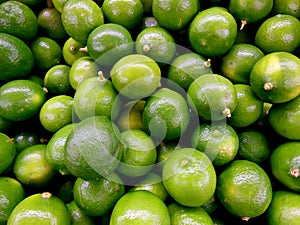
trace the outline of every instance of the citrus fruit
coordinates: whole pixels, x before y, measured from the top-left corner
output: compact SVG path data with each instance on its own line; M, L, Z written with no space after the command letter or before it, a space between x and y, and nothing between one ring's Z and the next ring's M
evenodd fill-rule
M268 209L267 214L267 218L268 224L273 225L286 225L284 224L294 225L298 224L300 218L299 216L300 202L300 198L299 194L287 191L281 191L275 191L273 195L272 201Z
M289 15L278 14L265 20L260 26L257 31L255 37L255 45L260 48L263 52L267 53L276 52L294 52L300 44L300 21L293 16Z
M249 77L252 69L255 64L258 60L264 56L263 52L258 48L254 45L241 43L242 44L234 44L231 49L227 52L225 56L222 58L221 67L222 74L234 83L244 84L248 84L249 82Z
M139 130L126 130L121 133L120 137L120 141L122 145L122 153L121 162L117 169L120 173L130 177L136 177L144 175L149 172L156 161L157 154L154 142L148 134L143 131Z
M33 116L38 113L43 104L46 100L46 94L42 87L29 80L13 80L5 84L0 87L0 113L3 117L8 119L12 121L23 121Z
M300 192L300 156L300 142L286 142L281 144L275 148L271 155L270 163L272 172L276 179L280 181L284 185L288 188L296 192Z
M73 200L65 205L67 206L67 207L70 214L71 220L72 221L71 224L74 225L95 225L95 223L92 217L87 215L76 203L75 200Z
M299 124L300 119L299 114L300 116L300 95L296 98L288 102L280 104L272 105L269 112L268 120L272 128L280 135L286 138L294 140L300 140L300 135L299 131L300 127L300 122Z
M81 83L86 79L90 77L94 77L98 76L99 68L99 67L90 56L86 56L78 58L74 61L69 72L69 81L71 86L76 90Z
M159 225L170 225L170 219L167 207L163 201L156 195L148 191L134 191L132 192L128 192L121 197L117 202L113 208L110 219L110 225L150 225L154 224Z
M18 154L14 161L13 168L14 173L18 181L19 181L23 184L33 187L43 187L47 185L55 174L57 172L50 165L46 157L46 144L39 144L33 145L28 147Z
M44 77L44 85L47 89L47 90L53 94L65 94L71 91L73 89L72 88L69 81L69 76L70 66L64 65L56 65L52 67L46 72L46 73Z
M61 47L57 42L50 38L46 37L37 37L31 44L31 50L33 54L35 61L36 65L42 70L49 70L51 67L60 63L62 56L62 51Z
M239 145L238 156L242 158L256 163L259 164L267 160L271 154L269 141L264 133L258 130L248 129L238 134L239 136Z
M8 129L12 127L12 121L9 120L0 115L0 132L6 132Z
M75 60L81 57L88 56L88 54L87 52L82 50L85 46L86 45L82 44L79 42L70 37L65 41L64 45L63 43L62 53L63 57L66 63L71 66Z
M25 198L25 192L20 182L13 178L9 177L0 177L0 196L1 200L0 211L0 224L5 223L8 219L15 206Z
M62 13L63 8L64 4L69 0L52 0L53 7L58 11L61 13Z
M26 131L22 131L24 132L17 133L14 135L13 140L15 144L17 153L19 153L27 147L31 146L32 145L39 144L40 138L39 140L39 136L34 132Z
M201 206L201 208L203 208L207 214L212 215L213 215L213 214L219 206L218 200L217 199L215 195L215 193L206 203Z
M70 225L71 223L70 215L66 206L62 200L48 192L41 193L36 193L29 196L24 199L15 207L10 216L7 225L15 225L36 224L51 224Z
M187 90L189 86L195 79L204 74L210 74L213 72L210 64L210 60L198 54L191 52L190 53L186 53L179 56L174 59L170 64L170 66L167 73L167 78L172 81L179 85L183 89Z
M273 11L277 14L285 14L294 16L299 19L300 17L300 2L296 0L274 0L274 4Z
M168 158L171 153L176 150L179 150L183 148L175 139L175 141L171 140L172 141L165 141L160 143L158 147L157 145L157 167L158 165L159 169L162 169L163 165Z
M200 2L196 0L153 0L152 5L152 12L155 18L158 22L160 26L164 27L170 30L180 30L186 27L198 12L200 9Z
M174 225L190 224L209 225L214 225L214 224L211 218L202 207L186 207L179 204L175 202L172 202L172 203L168 205L168 208L170 216L171 224Z
M0 50L2 54L0 61L0 81L7 80L11 80L23 77L29 74L34 65L34 58L30 48L27 45L27 44L20 39L10 34L0 33Z
M213 195L215 191L216 185L216 175L215 170L211 161L204 153L197 150L193 148L183 148L178 151L172 152L167 159L164 164L162 173L163 183L166 189L169 194L175 201L184 206L191 207L197 207L202 205L206 203Z
M229 8L228 8L230 13L237 19L241 21L242 24L240 29L243 29L244 26L249 23L255 23L267 17L270 13L272 9L273 5L273 0L243 0L230 0Z
M104 0L104 1L101 8L103 12L106 21L110 23L113 23L118 24L128 29L131 29L138 25L141 21L144 13L144 7L141 1L139 0L129 0L125 1L119 0Z
M68 136L65 145L65 164L67 168L72 174L85 180L95 180L102 176L106 176L113 172L118 165L121 158L122 151L119 139L119 133L118 129L112 121L107 116L93 116L85 119L76 124L74 128Z
M142 30L138 35L136 39L135 49L138 54L142 54L148 56L154 60L159 63L168 63L172 60L174 56L176 51L176 47L174 38L173 37L168 31L161 27L157 26L155 27L148 27Z
M202 119L207 120L221 120L225 118L229 118L234 110L237 104L237 94L234 86L232 82L228 79L220 75L216 74L204 74L193 81L190 85L187 91L188 96L187 100L189 104L198 114Z
M231 213L245 220L262 215L268 208L272 199L272 186L269 178L267 174L260 166L253 162L246 160L235 160L227 167L222 171L218 177L218 181L216 191L216 193L222 205Z
M227 52L231 48L235 41L237 34L237 24L233 16L227 11L222 8L218 7L212 7L199 12L194 18L189 26L188 33L188 37L192 48L198 53L207 56L219 56Z
M141 29L148 28L146 27L158 26L158 23L156 19L154 18L156 17L151 16L147 16L143 18L142 21Z
M234 159L238 152L239 146L239 139L237 134L233 128L229 125L225 123L218 123L220 124L212 123L211 124L205 123L201 123L194 131L191 138L192 146L201 151L205 153L211 160L215 166L220 166L228 163Z
M228 120L229 124L234 127L245 127L249 126L253 124L257 121L261 114L263 110L263 101L255 95L250 86L245 84L234 84L237 94L237 104L235 109L231 116Z
M33 38L37 35L38 29L38 21L36 16L33 10L28 6L18 1L5 1L0 6L0 32L7 33L24 40L29 40Z
M111 81L103 77L103 75L99 75L98 77L90 77L83 81L77 89L74 96L74 101L73 108L76 114L81 120L88 117L93 116L99 116L103 115L108 117L114 120L119 113L120 109L120 100L118 95L116 91L112 85Z
M12 164L15 158L16 154L16 147L14 141L5 134L4 133L0 133L0 141L1 147L0 156L0 174L1 174L7 170Z
M71 122L71 124L66 125L61 128L54 133L47 144L46 151L46 156L47 160L51 166L52 167L58 171L63 175L70 174L70 172L66 167L64 162L65 150L65 144L68 137L68 136L74 128L75 124Z
M161 74L160 68L156 62L152 59L150 57L139 54L130 54L132 55L125 56L115 63L111 69L110 74L113 86L115 87L120 94L130 99L141 99L150 95L160 86Z
M125 56L133 53L134 44L130 32L126 28L120 25L112 23L107 23L94 29L89 35L87 41L87 49L88 53L97 63L101 65L110 66L120 59Z
M162 88L157 90L154 94L147 99L142 115L143 122L147 131L153 136L161 140L170 140L178 138L187 130L190 120L190 114L187 102L183 96L176 92L168 88Z
M62 10L61 15L62 24L65 30L68 34L71 37L75 40L83 44L85 44L87 40L88 36L92 30L99 26L104 24L104 19L103 14L101 8L97 4L97 3L91 0L69 0L64 3Z
M93 216L101 216L107 214L113 207L120 197L124 195L125 191L124 185L122 183L121 179L115 174L111 174L110 176L106 177L99 178L98 180L88 181L79 178L75 181L73 193L74 197L74 200L79 207L88 215Z
M52 97L45 102L41 108L39 114L40 121L43 127L47 130L51 132L55 132L59 130L59 129L72 122L73 103L73 99L71 96L63 95L58 95L53 97Z
M300 92L300 80L299 76L300 66L300 59L294 55L290 53L286 52L274 52L266 55L259 60L254 66L250 74L250 83L251 87L255 94L265 102L274 103L281 103L289 101L298 96Z

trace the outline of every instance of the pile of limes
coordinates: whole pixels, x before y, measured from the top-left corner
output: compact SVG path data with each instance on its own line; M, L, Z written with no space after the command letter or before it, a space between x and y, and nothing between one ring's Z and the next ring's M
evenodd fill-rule
M50 0L0 0L0 225L72 225L236 225L240 224L299 225L300 218L300 0Z

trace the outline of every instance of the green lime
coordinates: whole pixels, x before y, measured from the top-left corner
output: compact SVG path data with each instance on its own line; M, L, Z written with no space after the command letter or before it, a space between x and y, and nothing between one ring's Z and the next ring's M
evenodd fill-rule
M241 21L241 25L242 24L240 29L242 30L245 25L249 23L255 23L267 17L270 13L272 9L273 5L273 0L230 0L229 8L229 12L237 19Z
M118 116L120 109L120 100L118 94L112 85L111 81L103 77L103 75L99 75L98 77L90 77L83 81L77 89L74 96L74 101L73 108L76 114L81 120L88 117L93 116L102 116L100 115L106 116L109 118L114 119Z
M212 215L213 215L213 214L219 206L219 203L215 195L213 195L206 203L201 206L201 208L203 208L207 214Z
M86 180L93 180L98 179L102 176L107 176L115 170L119 163L122 153L121 145L119 140L120 136L118 129L112 121L108 117L102 116L97 116L93 117L89 117L76 124L74 128L68 136L65 145L65 164L67 168L73 175Z
M228 79L220 75L216 74L204 74L199 77L192 82L189 87L187 92L188 96L187 100L189 104L198 114L202 119L207 120L221 120L225 118L229 118L236 107L237 103L237 94L234 86L232 82Z
M151 135L160 140L170 140L178 138L186 131L190 122L190 113L189 108L187 102L183 96L176 92L168 88L162 88L157 90L154 94L147 99L142 115L144 125L146 129Z
M120 25L112 23L108 23L100 26L96 28L92 31L88 37L87 44L87 49L88 53L98 64L107 66L111 66L120 59L125 56L133 53L134 44L131 35L128 30L124 27Z
M148 191L134 191L132 192L128 192L119 199L115 205L111 214L110 221L110 225L154 225L152 224L159 225L170 225L170 219L167 207L163 201L156 195Z
M1 146L0 157L0 174L2 174L4 172L12 165L16 155L16 147L14 141L5 134L4 133L0 133L0 142Z
M86 56L78 58L74 61L69 72L69 81L72 88L76 90L81 83L86 79L91 77L95 77L98 76L99 71L99 67L90 56Z
M300 19L300 2L297 0L274 0L274 2L273 11L277 14L285 14L294 16L299 19Z
M58 197L66 203L69 203L74 200L73 195L73 190L74 184L76 179L74 177L70 176L70 179L67 179L66 182L65 182L58 187L58 192L57 190L56 196Z
M42 34L44 34L49 37L55 39L63 39L68 37L68 36L62 24L61 15L61 13L54 8L43 8L39 13L37 19L39 28Z
M18 38L10 34L0 33L0 49L2 56L0 60L0 80L11 80L20 78L25 76L29 74L34 65L34 58L32 52L25 42Z
M47 160L51 166L52 167L58 171L63 175L70 174L70 171L66 168L64 160L65 152L65 144L69 134L70 134L73 129L74 129L75 125L76 124L72 123L67 125L66 125L54 133L47 144L46 151L46 156Z
M152 7L152 12L155 18L158 22L160 26L164 27L170 30L180 30L186 27L187 27L190 22L198 12L200 9L200 2L196 0L153 0Z
M0 115L0 132L5 132L12 127L12 121L9 120Z
M113 86L117 89L118 92L128 98L133 99L141 99L150 95L160 86L161 76L161 71L159 66L154 60L147 56L139 54L132 54L122 58L114 64L110 72L111 77Z
M300 157L299 159L300 151L300 142L286 142L277 146L273 152L272 151L270 162L272 173L278 181L288 188L293 191L300 192Z
M28 6L18 1L7 1L0 4L0 32L7 33L24 40L29 40L33 38L37 35L38 29L38 21L36 16L33 10Z
M170 62L173 58L176 52L176 48L175 41L172 35L165 29L161 27L157 26L153 27L148 27L142 30L138 35L136 39L136 46L135 46L137 54L142 54L148 56L154 60L159 63L170 63Z
M255 37L255 45L260 48L263 52L267 53L276 52L293 52L299 47L300 43L300 21L296 17L289 15L278 14L265 20L260 26L257 31Z
M73 98L69 96L65 95L58 95L53 97L52 97L45 102L41 108L40 111L39 115L40 121L43 127L47 130L51 132L55 132L66 125L71 123L73 118L72 116L73 110Z
M26 148L32 145L38 144L40 143L40 139L36 132L24 131L23 132L17 133L14 135L13 140L15 144L17 153L19 153L25 149Z
M191 53L186 53L179 56L174 59L170 64L170 66L167 73L167 78L173 82L174 82L184 89L187 90L189 86L195 79L204 74L210 74L213 72L211 66L210 59L206 59L206 58L198 54L190 52Z
M54 40L47 37L38 37L32 42L31 46L31 50L33 54L35 61L36 65L42 70L49 70L51 67L60 63L62 56L62 50L59 44L55 41Z
M122 153L121 162L117 169L120 173L130 177L136 177L144 175L150 171L156 161L157 154L155 145L153 141L149 135L143 131L139 130L126 130L121 133L120 137L120 141L122 145Z
M184 148L177 151L172 152L164 163L163 168L162 176L164 185L167 191L174 200L180 204L184 206L191 207L197 207L202 205L206 203L214 194L216 186L216 173L212 163L210 159L204 153L197 150L193 148Z
M151 16L147 16L143 18L142 21L141 29L144 29L148 27L159 26L157 20L156 21L155 17Z
M252 69L255 64L258 60L264 56L263 52L258 48L254 45L241 43L242 44L237 44L233 45L231 49L227 52L225 56L222 58L221 67L222 74L234 83L244 84L248 84L249 82L249 77Z
M85 44L91 31L97 27L104 24L104 19L103 14L101 8L97 4L97 3L92 0L68 0L64 5L61 14L61 18L63 26L65 30L68 34L71 37L75 40L83 44Z
M47 90L53 94L64 94L69 92L73 89L72 88L70 84L69 79L70 66L64 65L56 65L52 67L46 72L46 73L44 77L44 85L47 89Z
M73 200L65 205L67 206L67 207L71 217L72 225L95 225L95 223L92 217L87 215L76 203L75 200Z
M62 53L63 57L67 64L71 66L76 59L86 56L88 56L88 53L84 50L83 50L85 46L79 42L70 37L70 38L67 39L63 45Z
M158 147L157 145L157 162L160 170L161 168L162 170L163 165L168 158L169 156L173 151L182 149L183 148L176 140L174 141L165 141L160 143Z
M261 215L266 211L269 206L272 199L272 186L269 178L267 174L260 166L253 162L246 160L235 160L227 167L222 171L218 177L218 181L216 191L216 193L222 205L231 213L239 217L246 221L253 217L257 217Z
M10 216L7 225L18 225L39 224L52 224L67 225L71 225L71 220L70 215L66 206L62 200L48 192L39 193L33 194L29 196L24 199L15 207Z
M269 141L264 133L258 130L248 129L239 134L239 145L238 156L242 158L256 163L259 164L267 160L271 154Z
M299 75L300 67L300 59L294 55L290 53L286 52L275 52L266 55L259 60L254 66L250 74L250 83L251 87L255 94L265 102L274 103L281 103L289 101L297 97L300 93L300 79Z
M225 123L202 123L192 132L191 140L192 146L201 151L205 153L211 160L215 166L220 166L226 164L230 162L234 159L238 152L239 146L239 139L237 134L235 130L229 125Z
M279 190L281 191L275 191L273 195L272 201L268 209L267 214L267 221L269 225L287 225L285 224L293 225L297 225L299 222L300 216L300 198L299 194L287 191Z
M233 16L227 11L222 8L218 7L212 7L199 12L192 21L189 27L188 34L189 40L192 47L197 53L207 56L219 56L225 53L230 50L235 41L237 34L237 24Z
M7 119L14 121L23 121L28 119L38 113L43 104L46 100L46 94L42 87L29 80L14 80L7 83L0 87L0 114Z
M214 224L211 218L205 210L201 207L186 207L179 204L175 202L172 202L172 203L168 205L168 210L170 215L171 223L173 225L193 224L202 225L214 225Z
M34 6L38 6L41 2L43 0L22 0L22 4L23 3L28 6L30 7Z
M54 7L58 12L62 13L62 12L64 5L67 1L70 1L68 0L52 0L52 3Z
M45 187L50 181L56 172L50 165L46 157L46 144L36 144L38 145L33 145L26 148L21 152L17 156L14 162L13 166L13 170L16 177L21 183L33 187Z
M300 140L300 122L299 124L300 116L300 95L293 100L285 103L280 104L272 105L269 112L268 120L272 128L280 135L286 138L294 140Z
M263 109L263 101L255 95L250 86L246 84L234 84L237 94L237 105L234 111L231 115L231 116L228 120L229 124L234 127L245 127L249 126L253 124L258 120L262 113Z
M0 197L1 201L0 208L0 224L5 223L8 219L11 213L18 203L22 201L25 197L25 192L23 187L20 182L13 178L9 177L0 177Z
M162 179L160 175L150 172L145 177L145 178L129 190L134 191L139 191L144 190L149 191L157 195L161 200L166 201L168 194L162 182Z
M44 82L43 78L37 75L31 75L27 77L27 79L37 84L42 87L44 86ZM46 92L48 91L46 90L45 90Z
M144 9L144 13L151 13L152 9L153 0L140 0L143 5Z
M104 0L104 1L101 8L103 12L105 20L107 20L107 22L112 23L118 24L128 29L131 29L138 25L141 21L143 17L144 11L144 7L141 1L139 0L129 0L125 1L121 0Z
M98 180L89 181L79 178L75 181L73 193L75 202L87 215L94 216L102 216L108 213L113 207L119 199L125 192L125 188L120 178L115 174L111 174L110 176L97 179Z

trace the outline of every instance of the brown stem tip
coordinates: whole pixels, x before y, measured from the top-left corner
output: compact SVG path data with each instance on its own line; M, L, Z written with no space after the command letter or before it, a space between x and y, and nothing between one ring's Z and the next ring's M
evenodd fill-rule
M243 30L245 26L246 24L247 26L247 21L245 20L241 20L241 25L240 30Z
M231 116L231 112L230 109L226 108L222 111L222 114L228 118L232 117Z
M264 85L264 90L268 91L273 89L274 86L273 85L271 82L266 82Z
M50 199L52 196L53 195L49 192L44 192L40 195L42 195L42 198L46 199Z

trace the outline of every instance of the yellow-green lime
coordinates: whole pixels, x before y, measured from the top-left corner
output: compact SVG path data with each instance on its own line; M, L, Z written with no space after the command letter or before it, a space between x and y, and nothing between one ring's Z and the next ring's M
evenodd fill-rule
M277 14L285 14L294 16L299 19L300 19L300 2L297 0L274 0L274 2L273 11Z
M125 188L120 178L116 174L112 174L109 176L100 178L97 180L89 181L79 178L75 181L73 193L74 196L74 200L79 207L88 215L93 216L101 216L105 215L110 212L110 211L119 199L125 192Z
M287 102L293 99L299 95L300 91L300 78L299 74L300 68L300 59L296 56L290 53L286 52L273 52L262 57L254 66L250 74L250 83L251 87L255 94L265 102L274 103L280 103Z
M169 194L175 201L184 206L191 207L196 207L200 206L204 204L213 196L215 191L217 178L215 170L211 161L206 154L196 149L192 148L184 148L177 151L173 151L165 162L163 166L162 176L164 185L166 189Z
M156 195L148 191L134 191L132 192L128 192L120 198L113 208L110 219L110 225L151 225L155 224L156 225L170 225L170 219L167 207L165 203Z
M92 30L99 26L104 24L104 19L103 14L101 8L97 4L97 3L92 0L69 0L64 3L61 14L61 18L63 26L65 30L68 34L71 37L75 40L83 44L85 44L87 40L88 36Z
M28 119L32 117L37 114L42 106L46 100L46 94L42 87L35 83L31 81L27 80L14 80L8 82L0 87L0 114L5 118L12 121L23 121Z
M239 217L243 220L248 220L253 217L257 217L261 215L266 211L269 206L272 199L272 186L269 178L266 172L260 166L253 162L246 160L235 160L219 174L217 186L216 193L222 205L231 213Z
M14 139L12 139L4 133L0 133L0 143L1 147L0 154L0 174L4 173L12 164L15 158L16 154L16 146L13 140Z
M62 11L64 4L69 0L52 0L52 3L55 9L61 13L62 13Z
M14 178L1 176L3 177L0 177L0 197L1 201L0 208L0 224L5 223L8 219L11 213L18 203L22 201L25 197L25 191L21 183Z
M82 50L85 46L86 45L82 44L79 42L70 37L70 38L67 39L63 45L62 52L63 57L66 63L71 66L75 60L81 57L88 56L88 54L87 52Z
M239 146L239 139L237 134L235 130L229 125L225 123L202 123L193 131L191 139L192 146L204 153L209 157L215 166L220 166L226 164L230 162L234 159L238 152Z
M66 205L70 214L71 219L72 223L70 224L75 225L95 225L95 223L92 217L88 215L76 204L75 200L71 200L73 201L67 203Z
M71 225L71 220L69 212L66 206L62 200L48 192L44 192L42 193L36 193L29 196L24 199L15 207L10 216L7 225L18 225L39 224L54 224L67 225Z
M271 155L270 162L272 173L279 182L280 182L289 189L293 191L300 192L300 161L299 157L300 153L300 142L294 142L290 141L279 145L274 150Z
M154 60L147 56L139 54L130 54L132 55L125 56L115 63L111 69L110 74L113 86L115 87L120 94L130 99L141 99L149 96L160 86L161 76L161 71L159 66Z

